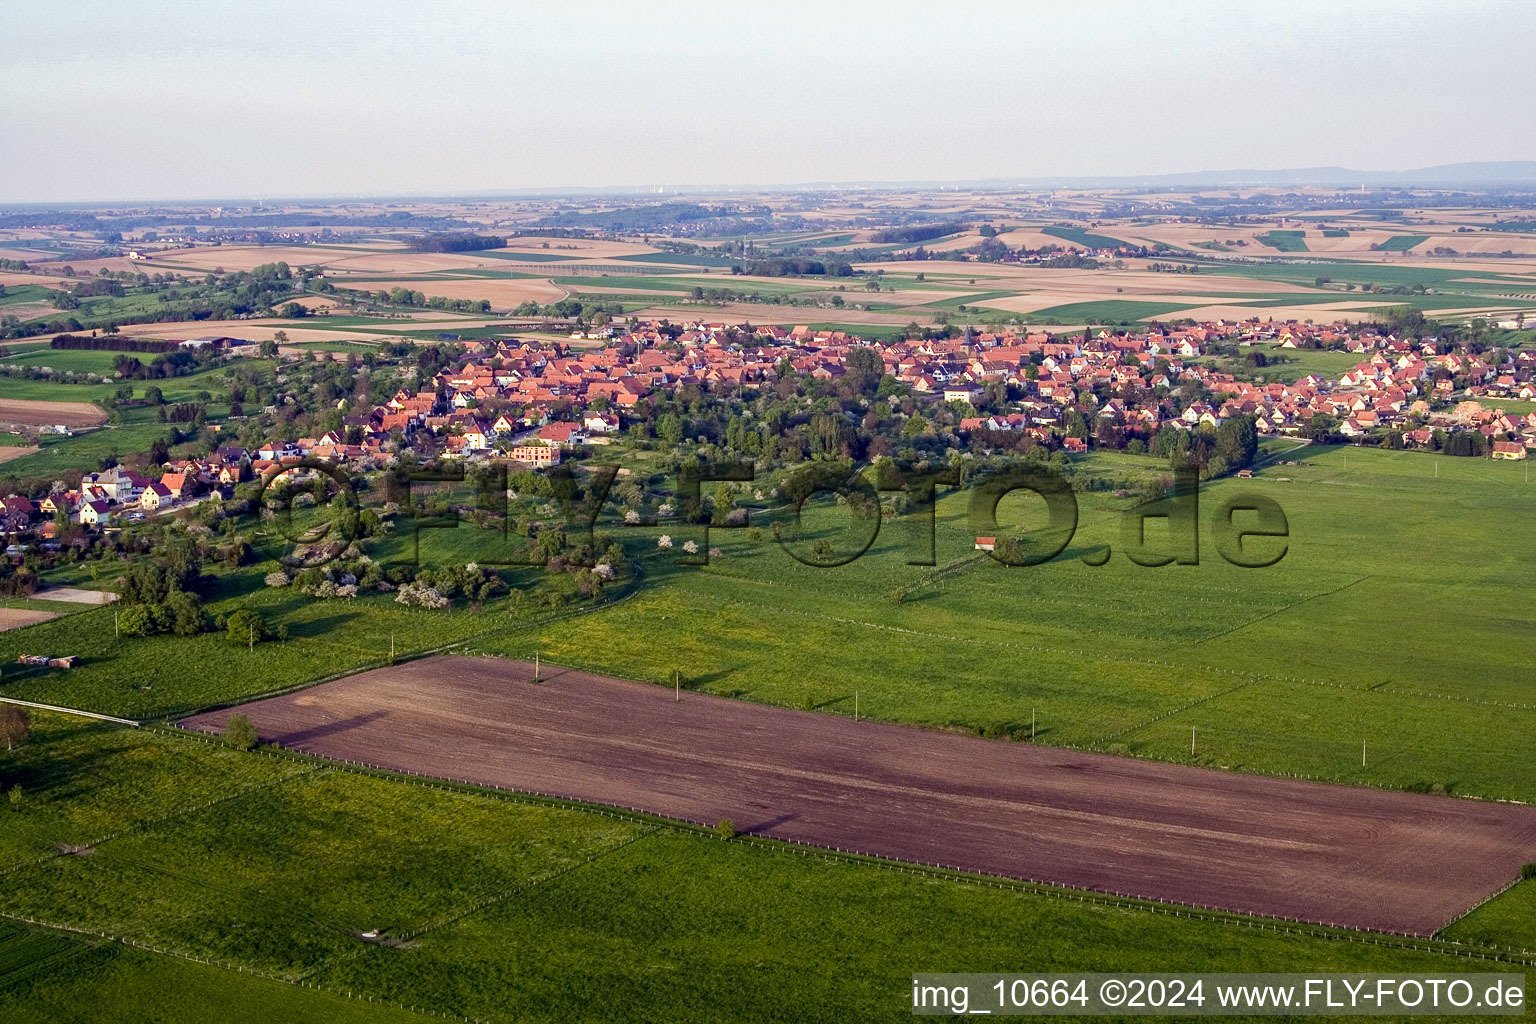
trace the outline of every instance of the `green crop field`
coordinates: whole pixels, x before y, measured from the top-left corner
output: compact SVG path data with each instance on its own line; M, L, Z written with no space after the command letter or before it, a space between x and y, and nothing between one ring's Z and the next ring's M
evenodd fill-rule
M1283 252L1305 252L1309 251L1305 241L1305 231L1297 230L1272 230L1256 237L1259 242Z
M615 1005L636 1021L780 1020L785 1005L815 1006L818 1019L907 1019L911 972L1011 965L1026 948L1032 970L1465 971L1470 961L1387 938L1369 945L1328 929L1288 926L1275 930L1246 917L1173 913L1151 904L902 868L754 840L725 842L665 821L604 815L585 808L328 767L321 761L270 753L245 754L173 731L131 731L41 713L35 738L0 762L0 783L23 777L28 799L9 817L24 824L30 843L11 847L0 918L0 1021L78 1020L412 1020L408 1006L489 1022L607 1018ZM20 917L90 933L80 937L16 925Z
M628 262L654 263L726 268L745 262L745 257L735 259L705 254L687 254L662 251L653 253L635 254L618 257L618 259Z
M1033 311L1027 315L1032 322L1071 325L1095 321L1114 323L1131 323L1173 314L1190 307L1191 303L1179 303L1111 299L1063 304Z
M1129 244L1119 239L1094 233L1082 228L1053 226L1041 227L1041 233L1066 240L1088 248L1117 248Z
M1429 235L1397 235L1389 238L1377 245L1377 249L1387 251L1399 251L1406 252L1428 240Z
M154 355L142 353L130 353L100 350L73 350L42 348L13 356L8 362L51 368L58 371L72 371L76 373L94 373L110 377L115 371L115 364L120 357L127 356L143 363L149 362Z

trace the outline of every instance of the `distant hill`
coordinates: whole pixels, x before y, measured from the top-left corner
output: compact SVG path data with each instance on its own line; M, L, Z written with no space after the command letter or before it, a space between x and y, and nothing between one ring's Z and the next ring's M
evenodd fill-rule
M1448 164L1402 171L1363 171L1333 166L1291 169L1244 169L1201 171L1159 175L1109 176L1077 176L1049 179L1022 179L1019 184L1053 187L1141 187L1150 186L1317 185L1333 187L1368 186L1393 186L1486 187L1500 185L1536 185L1536 161L1498 161Z
M737 184L725 185L681 184L664 187L625 185L579 188L517 189L470 193L476 196L586 195L652 195L658 198L682 195L748 190L831 191L851 189L1018 188L1181 188L1250 186L1397 187L1425 187L1483 189L1494 187L1536 188L1536 161L1488 161L1447 164L1401 171L1363 171L1333 166L1287 169L1237 169L1120 176L1087 175L949 180L821 181L749 185Z

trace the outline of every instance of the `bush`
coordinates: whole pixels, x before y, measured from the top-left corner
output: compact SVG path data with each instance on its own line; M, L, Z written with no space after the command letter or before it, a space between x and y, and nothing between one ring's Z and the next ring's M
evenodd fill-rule
M1536 862L1528 862L1522 865L1520 872L1520 876L1522 880L1529 880L1536 879Z
M138 637L148 636L155 632L155 626L148 607L141 605L131 605L121 609L118 616L118 629L120 633L127 636Z
M234 714L228 719L221 735L224 742L237 750L248 751L253 750L259 742L259 737L251 720L245 714Z
M717 838L728 840L733 839L739 834L732 819L725 818L719 821L714 827L713 831Z

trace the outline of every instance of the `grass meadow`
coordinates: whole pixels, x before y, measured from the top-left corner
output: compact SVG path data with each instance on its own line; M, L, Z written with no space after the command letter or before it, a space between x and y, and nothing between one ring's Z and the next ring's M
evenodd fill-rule
M1190 917L1153 905L904 869L753 840L725 842L670 823L353 771L272 752L244 753L170 730L133 731L41 713L33 741L0 760L0 783L24 777L26 801L6 818L23 824L29 839L0 853L0 1021L153 1019L173 1024L206 1020L411 1020L407 1006L480 1021L905 1019L911 971L1009 969L1026 949L1032 970L1467 971L1470 962L1384 938L1379 946L1327 929L1281 926L1225 915ZM75 931L75 935L23 925L20 918Z

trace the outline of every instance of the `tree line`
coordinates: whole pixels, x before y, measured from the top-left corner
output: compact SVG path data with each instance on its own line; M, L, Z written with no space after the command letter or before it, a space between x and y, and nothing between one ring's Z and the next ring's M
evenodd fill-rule
M409 241L408 246L411 251L426 253L443 253L462 252L504 248L508 242L505 237L482 235L468 232L418 236Z

